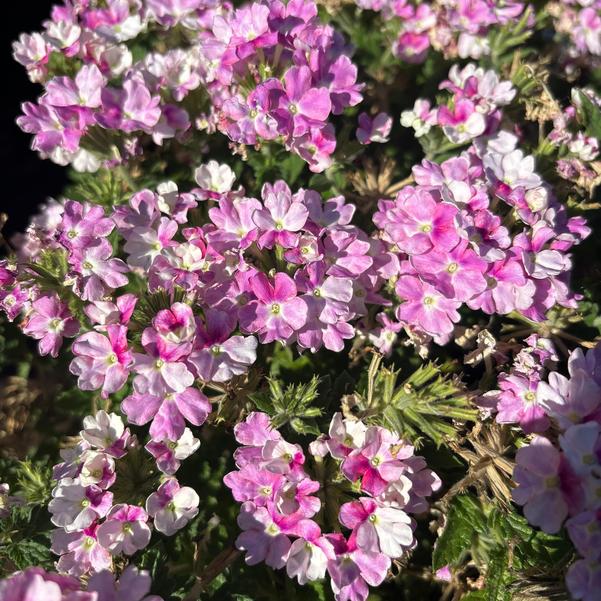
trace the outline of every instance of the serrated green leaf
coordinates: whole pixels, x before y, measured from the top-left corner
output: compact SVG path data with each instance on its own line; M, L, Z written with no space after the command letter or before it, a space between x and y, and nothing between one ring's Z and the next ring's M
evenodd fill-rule
M600 139L601 137L601 110L589 97L586 93L580 90L578 93L581 105L580 109L585 122L586 132L588 135Z
M470 550L476 534L486 531L486 517L480 502L474 497L470 495L457 495L452 501L447 515L445 528L435 544L432 561L433 569L437 570L449 564L457 564Z

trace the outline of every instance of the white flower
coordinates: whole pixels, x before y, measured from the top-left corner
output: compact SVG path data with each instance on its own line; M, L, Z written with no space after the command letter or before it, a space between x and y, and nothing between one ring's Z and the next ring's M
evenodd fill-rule
M357 528L357 544L362 550L380 552L391 558L396 558L402 556L406 548L410 547L414 541L413 531L409 515L400 509L389 507L377 507L363 523Z
M290 578L296 577L299 584L303 585L310 581L320 580L325 576L328 560L328 555L333 556L333 547L324 537L320 537L315 543L301 538L296 539L293 543L289 551L287 561L287 573Z
M576 138L569 142L568 147L571 153L575 154L579 158L584 161L592 161L599 155L599 144L596 138L583 135L582 132L578 132Z
M491 153L484 156L483 162L486 169L492 171L497 178L512 188L523 187L527 190L533 188L540 187L542 182L539 175L535 173L535 161L533 156L525 156L521 150L514 150L506 154Z
M66 532L73 532L83 530L108 511L112 497L112 493L104 492L98 497L99 505L94 505L87 493L88 489L75 479L67 478L61 480L52 492L53 497L48 506L48 510L52 514L51 521L54 525L64 528Z
M149 496L146 502L146 510L149 515L154 518L154 526L158 531L170 536L183 527L198 514L199 497L191 487L181 487L175 478L170 478L154 493Z
M114 473L115 467L114 459L105 453L93 451L88 451L83 455L84 459L78 479L83 486L89 486L93 484L97 484L106 478L106 476Z
M231 170L229 166L225 164L219 164L216 160L212 160L200 166L195 171L195 180L202 189L222 194L231 190L236 177L235 173Z
M83 421L84 428L80 433L81 437L88 442L91 446L102 449L110 447L123 436L125 428L121 417L114 413L109 414L102 410L97 412L95 416L86 416Z
M194 437L190 429L186 427L180 438L176 441L175 446L172 446L173 455L178 460L184 460L196 452L200 445L200 441Z
M345 457L347 453L340 449L341 446L350 449L358 449L364 445L367 428L361 420L343 419L341 413L336 413L332 419L329 428L329 434L330 440L326 441L332 456L339 458Z

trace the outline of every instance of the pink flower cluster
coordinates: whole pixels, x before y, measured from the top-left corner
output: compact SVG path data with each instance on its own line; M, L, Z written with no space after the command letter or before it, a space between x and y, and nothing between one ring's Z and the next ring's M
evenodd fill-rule
M601 53L601 2L597 0L565 0L550 3L549 10L554 19L554 26L557 32L568 40L568 46L565 58L569 69L571 64L581 59L585 59L590 63L591 58L595 59L591 66L598 66Z
M409 513L421 513L427 509L426 497L440 487L440 480L426 465L424 459L414 455L412 447L387 430L336 414L331 422L329 436L321 436L309 447L317 462L321 463L330 454L349 483L353 483L362 496L337 508L340 522L351 534L324 533L315 518L328 497L318 496L325 483L312 480L306 470L304 453L299 445L289 443L270 424L269 417L263 413L252 413L235 428L236 439L242 446L235 451L237 470L226 475L224 481L237 501L243 504L237 521L242 531L235 545L246 554L246 562L251 565L262 562L276 569L285 567L289 578L296 578L300 584L323 578L327 571L337 601L365 601L369 593L368 585L377 586L384 580L393 559L401 557L416 545L413 529L415 524Z
M462 68L454 64L449 71L448 79L443 81L438 87L442 90L448 90L452 95L446 103L434 109L430 107L429 101L422 99L417 100L412 110L404 111L401 116L401 123L406 127L413 127L417 138L427 133L432 126L439 126L450 141L456 144L462 144L484 135L490 135L497 131L502 115L500 107L510 104L516 93L510 81L501 81L493 70L485 70L472 63Z
M39 341L40 353L57 355L65 337L76 336L71 348L74 357L69 367L82 390L99 390L103 399L121 390L131 380L132 391L121 406L132 425L150 424L151 443L147 447L167 475L176 472L180 461L195 451L199 444L185 425L201 426L212 409L201 388L207 382L225 382L244 373L256 361L257 343L297 343L301 349L342 351L345 341L355 336L354 322L367 314L367 304L386 302L376 293L386 279L389 260L382 243L350 224L355 208L339 196L323 202L318 192L302 189L293 194L283 181L264 185L261 200L246 197L242 189L231 191L235 177L229 168L212 161L196 169L197 188L191 193L180 192L172 181L159 185L157 191L143 190L107 215L103 208L68 200L61 206L50 206L45 219L37 218L19 242L17 256L0 264L0 304L11 320L23 313L22 330ZM161 309L143 313L143 321L133 317L157 294L174 300ZM187 226L189 210L199 208L199 199L209 215L204 226ZM48 276L41 264L61 265L59 274ZM135 282L137 294L118 290ZM77 308L79 319L74 318L68 303ZM124 259L112 255L115 247ZM48 289L48 277L56 279Z
M537 390L537 403L541 406L560 433L558 444L552 442L555 438L536 436L529 444L517 450L514 477L518 487L513 490L513 499L524 508L524 514L530 523L549 533L556 533L564 525L581 559L572 564L566 576L566 583L574 600L594 601L598 598L601 581L601 345L584 353L580 348L571 353L568 363L569 378L557 372L550 373L546 381L539 382Z
M544 432L549 428L550 422L546 410L539 401L538 395L539 387L547 370L553 366L558 359L552 340L533 334L525 341L528 345L518 353L509 372L501 373L498 380L499 389L490 391L480 397L479 403L482 407L496 412L496 422L504 424L518 424L525 433Z
M446 58L469 58L475 59L491 54L488 35L492 29L501 27L518 19L522 16L526 3L516 0L507 1L491 0L414 1L410 0L354 0L361 8L381 12L384 19L388 21L395 31L396 39L392 49L396 56L409 63L420 63L424 62L431 48L443 53Z
M94 171L103 165L109 167L139 153L140 146L151 138L155 144L162 145L164 140L180 136L191 127L192 116L181 105L181 101L191 92L197 89L201 82L199 58L194 46L186 48L169 48L150 53L135 63L127 43L148 30L167 28L182 24L196 37L223 9L218 2L211 0L108 0L102 3L76 0L55 5L42 33L24 34L13 45L15 59L25 66L31 79L44 84L45 90L38 103L25 102L18 123L23 130L34 135L32 147L59 164L71 163L78 171ZM65 69L52 67L62 61L70 68ZM166 39L156 34L155 40Z
M342 38L331 26L322 24L317 15L317 5L311 0L292 0L286 4L280 1L252 2L213 20L212 25L201 39L200 52L203 77L211 96L213 113L208 120L235 142L247 145L257 145L264 141L277 141L309 163L310 169L319 173L329 166L336 146L335 131L329 117L342 113L346 107L353 106L361 101L361 85L356 83L357 69L349 57L349 50Z
M568 218L565 210L535 170L534 158L523 154L517 147L517 137L504 131L493 137L479 140L460 155L438 164L426 160L412 169L416 185L403 188L393 200L381 200L373 220L380 229L380 237L396 257L394 289L399 302L394 315L401 324L425 333L441 343L447 340L460 317L458 311L462 304L489 314L504 314L517 311L534 320L543 320L547 310L556 305L574 307L576 301L567 284L572 262L567 251L591 232L581 217ZM381 324L393 336L399 327L389 321Z
M571 102L553 121L553 128L547 137L548 141L557 147L558 159L556 165L556 171L563 179L572 182L586 190L591 190L595 187L598 176L594 164L599 158L599 140L592 136L586 135L582 130L583 100L591 103L597 107L601 107L601 100L591 88L583 90L574 88L571 95Z
M57 482L48 507L52 523L58 527L52 534L52 551L60 556L57 565L59 572L77 577L90 573L98 573L112 568L112 557L122 555L130 556L147 546L151 537L151 523L157 531L170 536L186 525L198 512L199 497L193 489L180 486L175 477L167 477L156 491L147 498L146 507L114 502L114 495L110 490L117 478L116 463L137 447L137 441L124 426L122 419L118 415L99 411L96 415L85 417L78 445L61 452L63 462L54 467L54 477Z
M29 568L0 581L0 601L162 601L161 597L148 594L151 586L151 578L147 572L138 570L132 566L128 566L123 572L118 581L111 572L104 571L94 575L90 579L84 592L80 581L72 577L46 572L40 568Z

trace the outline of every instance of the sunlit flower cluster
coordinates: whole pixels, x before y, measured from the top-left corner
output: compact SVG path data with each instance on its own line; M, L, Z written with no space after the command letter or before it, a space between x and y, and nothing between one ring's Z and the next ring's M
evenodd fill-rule
M328 436L322 436L310 445L310 452L321 467L329 460L343 478L333 479L343 491L353 482L360 497L339 506L338 521L350 533L323 532L317 517L324 504L333 503L337 495L331 489L325 497L322 491L326 483L311 479L303 450L299 445L287 442L277 430L272 428L265 413L253 413L235 428L236 440L242 445L235 452L237 470L226 475L224 481L237 501L242 503L238 523L242 531L235 545L245 553L246 562L251 565L263 562L276 569L286 567L287 575L302 584L324 578L327 571L336 600L365 600L369 593L368 585L377 586L384 580L393 560L401 557L416 545L414 534L415 521L408 514L424 512L428 506L426 498L440 487L440 480L427 466L423 458L414 455L414 448L386 429L334 414Z
M62 452L63 462L55 466L53 477L58 482L52 493L52 499L48 507L52 523L58 527L52 534L52 551L60 556L57 566L60 572L76 577L112 569L113 557L123 555L130 556L145 548L150 542L152 528L170 537L187 524L198 513L199 497L193 489L181 486L174 477L166 477L156 491L147 496L145 507L118 501L111 490L118 477L120 462L126 462L128 453L140 453L138 442L125 427L120 416L100 410L96 415L85 417L78 443ZM134 483L126 483L126 490L134 490ZM139 478L146 478L147 474L139 474Z
M460 0L456 1L430 0L423 2L408 0L354 0L360 8L381 12L382 16L394 29L396 37L392 50L397 57L408 63L423 63L431 50L442 52L446 58L468 58L477 59L491 53L488 35L490 31L517 20L522 16L527 3L515 0L508 1L490 0Z
M546 532L555 533L564 525L581 559L572 564L566 576L567 585L574 599L592 601L598 595L601 572L600 536L601 529L601 346L584 353L580 348L571 353L568 364L569 378L557 372L551 372L545 380L539 382L536 391L536 403L549 416L544 425L549 426L551 422L560 430L558 445L555 437L536 436L531 443L518 450L514 475L517 486L513 494L514 500L524 507L524 513L529 522Z

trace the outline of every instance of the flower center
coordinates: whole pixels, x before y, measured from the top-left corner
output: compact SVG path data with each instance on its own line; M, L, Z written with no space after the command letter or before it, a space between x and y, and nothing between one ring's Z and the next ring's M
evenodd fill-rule
M116 354L115 353L111 353L107 358L107 363L110 365L112 365L118 362L118 358Z
M271 307L271 313L275 315L277 315L280 313L281 309L280 305L276 303L273 303Z
M425 233L430 233L432 230L432 225L430 224L422 224L420 228L421 231Z
M458 264L455 262L451 262L447 267L447 272L451 274L455 273L458 269Z
M425 305L429 306L434 304L434 298L430 296L425 296L423 300L424 305Z

